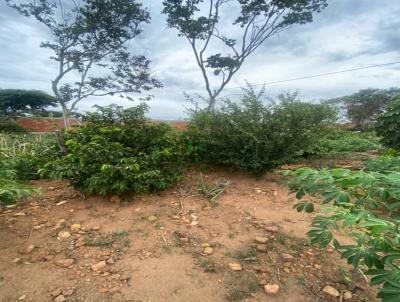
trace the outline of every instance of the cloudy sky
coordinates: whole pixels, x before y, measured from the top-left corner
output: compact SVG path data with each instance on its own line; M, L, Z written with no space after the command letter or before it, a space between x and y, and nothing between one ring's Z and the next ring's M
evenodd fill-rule
M270 39L249 58L236 76L226 88L222 96L237 98L245 81L258 85L265 83L377 64L400 61L400 0L329 0L329 6L323 12L315 16L313 23L292 28ZM164 84L164 88L151 91L155 97L151 104L150 116L159 119L179 119L185 117L185 108L190 106L183 96L184 91L190 94L205 94L203 80L187 43L184 39L177 36L175 30L166 28L164 16L160 14L161 8L161 0L144 0L143 4L151 9L152 23L145 26L141 37L129 43L133 53L144 54L152 60L152 73ZM41 41L51 38L45 28L34 20L20 16L12 9L6 6L4 0L0 0L0 88L40 89L51 93L50 82L58 70L55 63L49 59L50 53L39 47ZM267 86L267 92L272 98L284 90L298 90L303 100L310 101L349 94L366 87L383 88L400 86L400 64L345 73L324 77L281 83ZM115 102L128 106L133 103L106 97L89 99L81 102L78 107L79 111L88 111L95 104L104 105Z

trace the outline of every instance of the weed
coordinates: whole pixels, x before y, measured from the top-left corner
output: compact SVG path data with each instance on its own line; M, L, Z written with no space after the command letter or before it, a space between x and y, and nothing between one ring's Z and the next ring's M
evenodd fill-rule
M251 293L258 291L259 287L259 282L256 275L251 272L244 272L240 274L230 273L225 283L228 293L229 299L232 301L237 301L249 297Z
M102 235L101 235L97 237L88 236L85 241L87 246L108 247L112 245L113 243L126 236L130 234L129 233L128 231L118 231L110 234ZM130 241L125 239L124 243L125 247L130 245Z
M203 257L198 259L198 265L206 272L217 273L217 264L212 260L208 258L203 258Z
M223 181L220 179L216 181L211 185L207 182L205 180L202 173L200 173L200 182L197 188L197 192L202 196L206 198L211 202L215 202L218 197L225 192L226 188L231 184L231 181L227 180L228 181Z
M257 252L255 248L256 247L250 247L244 250L239 250L235 252L234 251L233 257L237 259L242 262L249 261L256 261L258 260L257 256Z

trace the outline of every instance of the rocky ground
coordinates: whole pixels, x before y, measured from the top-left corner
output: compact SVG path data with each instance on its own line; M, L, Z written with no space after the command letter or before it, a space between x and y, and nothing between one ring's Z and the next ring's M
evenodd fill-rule
M18 205L0 210L0 301L57 301L82 301L87 302L126 301L232 301L237 300L283 302L330 301L376 301L374 292L360 275L352 275L347 266L332 249L320 250L308 244L305 235L309 227L310 215L299 213L292 209L295 199L281 182L281 177L271 174L258 180L244 174L216 171L204 173L207 182L212 183L220 178L232 182L216 201L210 201L197 193L196 189L199 184L199 172L192 171L175 189L134 199L122 199L117 196L100 197L96 196L83 196L61 181L40 181L33 183L43 190L42 196Z

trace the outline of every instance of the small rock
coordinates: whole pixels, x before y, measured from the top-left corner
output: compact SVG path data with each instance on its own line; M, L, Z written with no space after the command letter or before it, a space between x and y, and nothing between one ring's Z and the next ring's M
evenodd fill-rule
M19 252L22 254L29 254L34 250L35 246L32 244L30 244L21 251Z
M59 288L54 290L49 294L53 297L56 297L60 295L61 295L62 291L63 290Z
M72 224L70 228L72 232L77 232L81 229L81 225L79 224Z
M23 295L19 297L18 300L25 300L26 296L27 295Z
M257 243L264 244L268 242L268 238L266 237L255 237L254 241Z
M318 264L315 264L312 266L316 269L320 270L322 267L322 266Z
M74 264L74 259L60 259L62 260L58 260L54 263L58 266L65 268L67 268Z
M90 229L93 231L97 231L100 230L100 226L96 225L94 227L93 225Z
M62 302L66 301L65 297L62 295L57 296L54 300L54 302Z
M153 222L157 221L158 219L156 216L152 215L150 216L148 216L147 219L148 221Z
M58 206L63 205L69 202L68 200L65 200L61 201L55 204Z
M23 212L19 212L17 213L16 213L12 216L25 216L27 215Z
M285 262L294 262L295 260L295 259L292 255L285 253L283 253L280 255L282 260Z
M202 243L201 246L203 248L210 247L211 246L210 243Z
M61 239L67 239L71 237L71 234L67 231L60 231L58 234L58 238Z
M329 285L327 285L323 288L323 292L333 297L338 297L340 296L340 292L336 289L333 287Z
M91 266L91 269L96 272L99 271L103 270L107 265L106 261L101 261L96 264Z
M236 271L241 271L242 269L242 265L239 263L229 263L228 265L231 270Z
M40 251L40 252L31 256L31 262L34 263L44 261L46 261L48 256L49 256L49 253L46 251Z
M62 290L62 295L66 296L66 297L70 296L74 293L75 289L76 288L70 287L68 288L66 288Z
M256 246L256 250L259 252L261 252L266 253L267 251L267 247L265 245L261 244L257 244Z
M213 254L213 250L214 251L212 247L206 247L204 250L204 254L209 255Z
M266 294L270 295L274 295L278 293L280 289L280 286L277 284L268 284L264 285L264 290Z
M115 262L114 258L110 257L110 258L106 260L107 264L115 264Z
M345 291L343 294L343 298L344 300L348 300L352 299L353 295L352 297L352 292L348 291Z
M113 203L117 203L121 202L121 200L120 196L116 195L112 195L114 196L111 196L109 200L111 200L109 201Z
M279 230L280 229L276 226L265 226L264 229L269 232L273 233L277 233Z

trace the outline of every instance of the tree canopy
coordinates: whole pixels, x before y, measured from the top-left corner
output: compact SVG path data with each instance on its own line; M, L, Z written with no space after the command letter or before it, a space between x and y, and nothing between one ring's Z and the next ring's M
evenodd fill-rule
M0 113L7 115L15 115L28 113L43 112L48 107L54 107L57 105L57 101L55 97L48 94L42 91L36 90L9 89L8 89L0 89Z
M328 102L337 105L343 109L348 120L358 129L366 129L373 125L377 118L385 109L395 96L400 93L400 89L396 88L384 89L377 89L370 88L366 89L363 89L351 95L337 98L329 100Z
M294 25L312 22L314 13L319 12L327 6L327 0L206 0L163 0L163 13L167 15L167 25L178 30L178 35L186 38L192 49L198 66L201 70L209 100L209 108L214 107L217 98L225 87L239 70L247 58L268 39ZM224 51L211 53L210 51L211 46ZM225 27L230 30L224 32ZM211 78L212 75L218 79Z
M68 116L76 107L77 103L91 96L117 96L130 98L129 94L149 90L154 87L161 87L160 83L151 76L149 68L150 61L144 55L132 55L127 43L141 33L140 25L151 22L149 13L141 4L134 0L90 0L72 1L50 0L6 0L7 4L15 9L21 14L28 17L32 17L47 27L53 39L41 43L41 47L51 50L54 54L50 57L58 64L58 71L52 81L52 90L63 110L66 126L68 126Z

